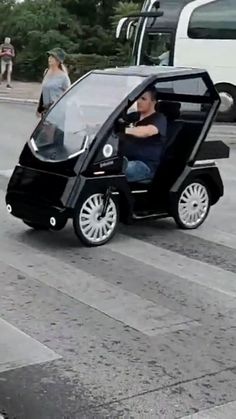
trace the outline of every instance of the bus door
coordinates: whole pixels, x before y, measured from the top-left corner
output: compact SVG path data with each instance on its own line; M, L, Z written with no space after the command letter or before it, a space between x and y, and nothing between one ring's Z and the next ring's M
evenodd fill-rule
M126 28L126 40L134 38L133 47L133 51L132 55L133 59L131 64L139 65L144 63L141 62L141 56L143 55L142 48L144 37L146 40L147 26L147 22L151 19L154 25L157 18L163 16L163 12L159 9L160 5L159 1L155 0L147 0L144 4L142 11L140 13L132 14L128 16L122 18L118 23L116 31L116 38L120 38L122 31Z
M170 31L161 30L159 31L146 31L142 39L140 39L140 43L139 47L140 53L138 51L134 51L135 56L137 56L137 65L152 65L169 66L173 65L173 57L174 37L174 33Z

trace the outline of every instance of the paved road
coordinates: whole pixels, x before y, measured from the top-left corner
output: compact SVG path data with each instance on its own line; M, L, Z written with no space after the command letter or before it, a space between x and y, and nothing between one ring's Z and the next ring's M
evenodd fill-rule
M123 228L112 242L102 248L94 249L83 248L77 241L70 225L61 233L33 232L7 214L4 204L4 194L7 178L0 175L0 285L0 413L6 413L10 419L151 418L156 419L236 419L236 334L236 227L235 218L236 196L236 149L232 149L231 159L220 163L226 189L225 198L212 210L208 220L198 231L188 233L177 230L172 222L167 220ZM3 109L1 104L0 114L6 116L1 124L0 149L0 168L5 176L13 166L25 137L33 122L30 108L15 107Z

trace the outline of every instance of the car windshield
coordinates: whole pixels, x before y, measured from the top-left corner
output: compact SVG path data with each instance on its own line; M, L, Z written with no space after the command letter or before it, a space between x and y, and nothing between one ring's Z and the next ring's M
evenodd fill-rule
M86 148L94 139L100 128L115 109L126 96L138 85L144 80L141 76L118 75L106 73L91 73L74 85L59 101L52 109L45 118L38 126L34 133L31 143L38 157L48 160L58 161L70 158L77 154L82 153Z

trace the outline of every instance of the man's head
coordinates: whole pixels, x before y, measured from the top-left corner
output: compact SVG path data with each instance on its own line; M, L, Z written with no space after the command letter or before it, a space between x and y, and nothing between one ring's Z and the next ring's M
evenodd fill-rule
M6 37L4 43L6 44L10 44L11 42L11 38L10 37Z
M137 110L142 114L150 114L156 111L155 107L156 109L157 99L157 92L155 87L153 86L154 87L149 87L140 97L137 101Z

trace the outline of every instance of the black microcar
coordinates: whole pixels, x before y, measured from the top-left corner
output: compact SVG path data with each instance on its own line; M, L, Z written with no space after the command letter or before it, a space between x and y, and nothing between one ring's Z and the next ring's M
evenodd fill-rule
M214 159L229 157L229 149L222 141L205 141L220 104L220 99L207 72L200 70L183 68L138 66L92 71L73 84L71 88L54 104L35 129L31 137L25 145L9 182L6 195L6 204L9 213L19 218L28 226L37 230L45 229L60 230L66 225L68 219L72 219L75 233L83 243L89 246L102 245L112 238L119 222L130 223L138 220L173 217L179 227L186 229L194 229L201 225L207 217L209 210L223 195L223 183L217 166ZM168 120L167 134L160 163L156 171L154 178L137 183L128 183L125 174L127 162L123 146L125 139L124 129L128 114L134 110L137 99L149 86L155 86L158 94L158 107Z

